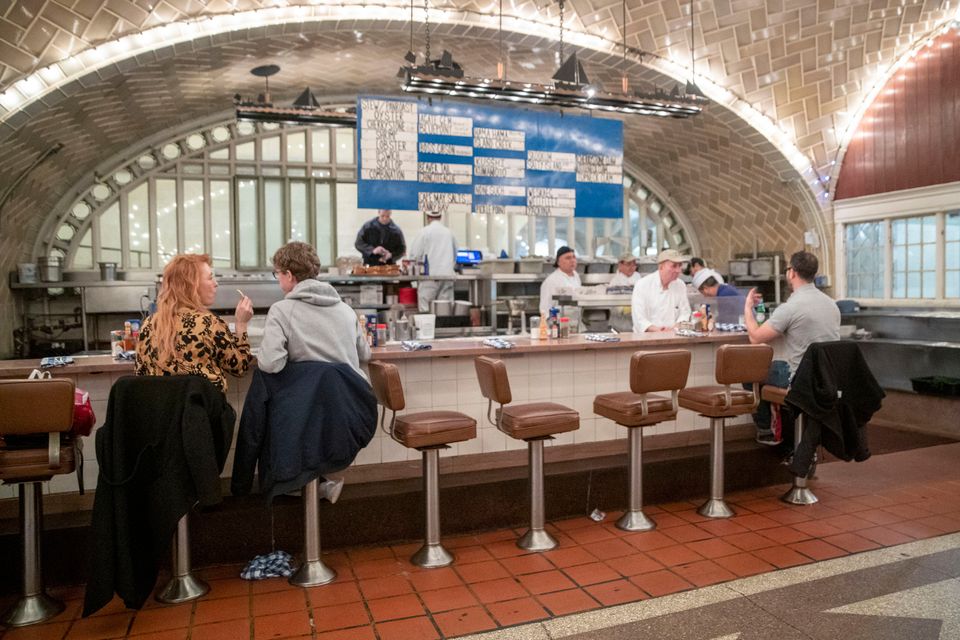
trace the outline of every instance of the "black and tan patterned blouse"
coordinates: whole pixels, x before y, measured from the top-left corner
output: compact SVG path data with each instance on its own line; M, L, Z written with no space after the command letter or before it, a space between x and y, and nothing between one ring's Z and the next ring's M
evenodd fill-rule
M225 392L227 388L225 374L229 373L235 376L242 376L249 368L252 358L246 332L236 337L219 316L211 312L184 311L179 314L180 325L176 334L174 359L165 363L159 363L157 346L153 344L151 332L151 319L147 319L141 328L136 356L136 375L197 375L205 377Z

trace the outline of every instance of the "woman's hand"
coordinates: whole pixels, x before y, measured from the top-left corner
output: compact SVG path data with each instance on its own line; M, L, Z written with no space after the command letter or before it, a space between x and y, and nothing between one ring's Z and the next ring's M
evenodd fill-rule
M237 335L247 332L247 326L254 313L251 299L243 294L235 310L235 326Z

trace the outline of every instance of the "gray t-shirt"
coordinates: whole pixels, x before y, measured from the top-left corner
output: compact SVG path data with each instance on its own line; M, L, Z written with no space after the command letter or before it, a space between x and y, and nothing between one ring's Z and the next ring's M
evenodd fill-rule
M786 302L775 309L768 322L781 336L772 343L775 353L773 358L788 362L791 378L795 372L808 346L812 343L839 340L840 313L835 301L810 283L802 286L795 290Z

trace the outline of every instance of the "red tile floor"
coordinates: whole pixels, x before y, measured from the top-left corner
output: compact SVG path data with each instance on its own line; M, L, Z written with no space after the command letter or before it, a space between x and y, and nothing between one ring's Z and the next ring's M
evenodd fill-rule
M81 587L50 590L68 601L68 609L51 623L3 632L1 640L38 640L135 638L139 640L180 640L312 638L319 640L420 639L454 637L668 594L960 530L960 444L878 456L865 465L824 464L814 488L821 502L809 507L788 506L778 500L786 485L728 495L737 516L727 520L709 520L697 515L695 501L648 506L647 511L658 524L656 532L630 533L617 530L613 512L601 524L584 517L553 522L548 527L561 543L559 549L541 554L524 553L513 543L521 530L502 530L444 539L457 556L454 567L421 571L407 560L420 543L336 551L324 558L339 573L335 583L311 589L292 588L282 578L250 583L238 579L239 565L200 570L212 591L199 601L177 606L162 606L152 601L140 612L127 611L117 600L90 618L79 619Z

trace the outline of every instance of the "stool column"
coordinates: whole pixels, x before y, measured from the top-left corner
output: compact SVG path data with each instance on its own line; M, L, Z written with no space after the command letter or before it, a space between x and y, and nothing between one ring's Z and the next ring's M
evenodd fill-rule
M629 442L629 507L616 523L617 528L629 531L650 531L657 525L642 512L643 502L643 471L642 462L643 448L642 431L640 427L631 427L628 434Z
M188 523L189 511L180 518L172 543L172 577L165 587L157 593L156 600L169 604L175 604L199 598L209 591L209 585L192 575L191 570Z
M304 560L300 567L288 580L290 584L303 587L317 586L331 582L336 578L336 572L321 561L321 552L319 518L319 479L315 478L304 486L302 493L304 516Z
M530 504L530 528L517 542L518 547L531 551L545 551L555 548L559 543L544 529L545 517L544 492L543 447L544 438L528 440Z
M698 513L706 517L717 518L729 518L735 514L724 501L724 418L711 418L711 433L712 437L710 458L711 462L711 489L710 498L698 509Z
M791 489L786 492L781 498L784 502L797 505L810 505L818 502L818 498L813 493L807 486L807 477L796 477L795 475ZM804 416L801 412L797 417L795 424L794 451L798 448L802 439L804 420ZM814 467L811 465L811 474Z
M21 597L0 619L1 624L12 627L35 624L55 616L65 609L65 604L48 596L45 592L42 575L41 552L42 510L42 491L40 482L19 483L19 504L21 531L23 568L22 593Z
M423 483L425 499L425 541L423 545L411 558L411 563L424 568L434 568L450 565L454 559L453 555L443 547L440 541L439 473L439 448L447 448L443 446L422 450Z

